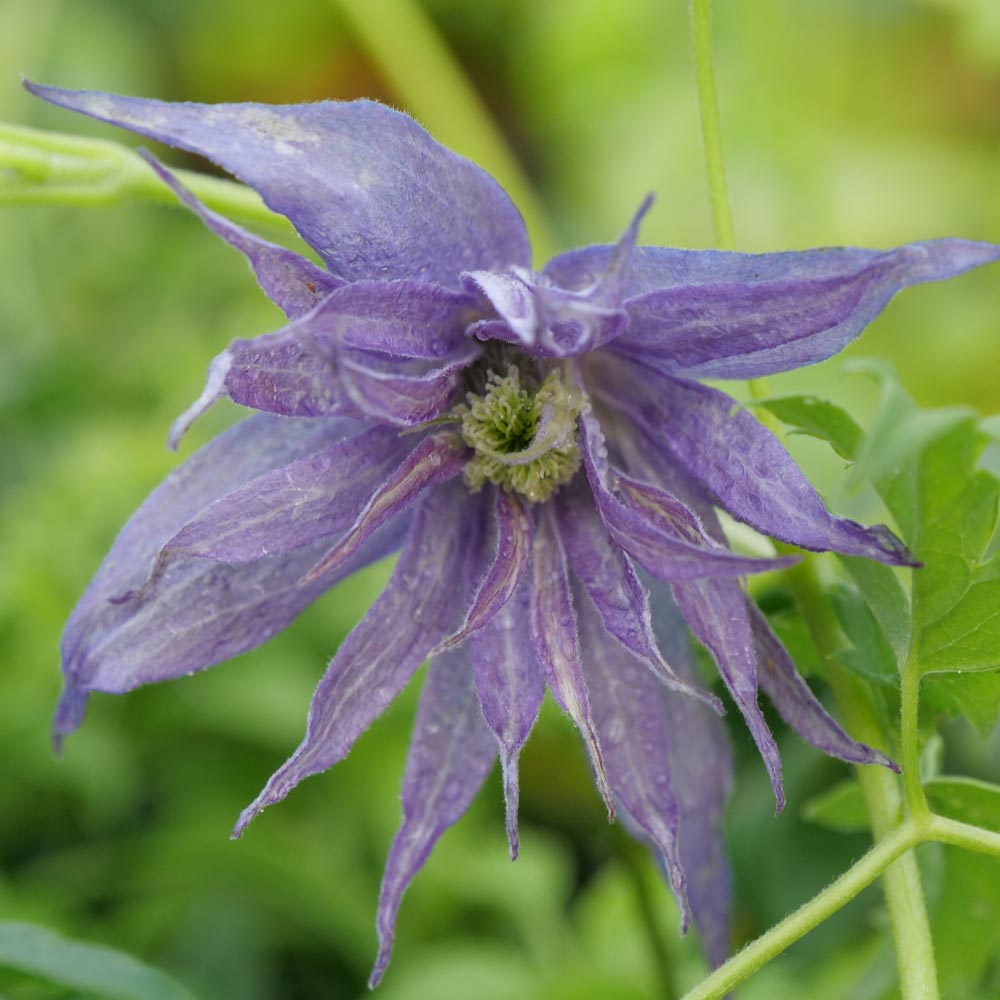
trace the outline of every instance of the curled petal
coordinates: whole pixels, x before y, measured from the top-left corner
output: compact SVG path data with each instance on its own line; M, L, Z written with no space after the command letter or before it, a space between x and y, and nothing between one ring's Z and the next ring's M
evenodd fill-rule
M455 287L461 271L530 265L530 248L521 216L501 187L483 170L437 143L409 116L368 100L293 105L168 103L96 92L67 90L25 83L27 90L53 103L209 158L258 191L269 208L286 216L337 277L347 280L408 278Z
M496 758L495 743L480 712L467 653L451 651L433 659L421 697L407 759L402 792L403 822L393 841L382 882L376 923L381 946L368 985L373 989L381 979L390 959L398 910L404 892L429 855L440 836L463 815L479 791Z
M823 501L776 437L727 395L703 385L658 374L646 367L608 360L601 368L599 392L643 429L686 473L704 485L724 509L762 533L808 549L864 556L895 565L915 565L902 542L884 526L868 527L830 514Z
M264 240L204 206L172 173L144 149L139 152L185 206L195 213L210 230L242 253L248 260L263 291L290 319L308 313L326 294L343 285L342 281L298 254Z
M243 811L232 834L238 838L259 811L285 797L301 780L325 770L345 757L361 733L376 719L403 688L432 647L452 629L463 605L464 573L470 537L476 531L465 489L450 483L431 492L415 513L408 540L389 583L367 614L342 643L319 684L311 705L306 735L294 754L273 774L256 800Z
M880 751L853 740L827 712L797 671L791 658L757 607L750 602L750 613L758 656L760 685L768 695L782 717L802 738L825 753L853 764L880 764L898 772L898 766Z
M334 547L316 564L303 581L307 583L350 558L382 524L410 505L424 490L447 481L460 473L466 461L464 444L456 434L442 433L427 438L420 442L372 495L351 526Z
M599 736L593 724L586 683L581 664L576 618L566 558L551 505L546 505L542 511L533 544L531 591L531 636L536 656L541 665L548 685L557 703L572 718L585 742L593 766L598 787L607 807L610 821L614 820L614 802L605 767Z

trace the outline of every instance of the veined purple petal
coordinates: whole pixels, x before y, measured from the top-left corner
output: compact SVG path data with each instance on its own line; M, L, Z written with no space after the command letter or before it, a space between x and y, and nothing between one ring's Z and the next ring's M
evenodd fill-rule
M165 571L152 594L117 605L109 599L138 588L161 545L214 500L273 468L315 452L357 426L353 422L336 420L300 421L258 416L243 422L212 441L181 466L156 489L125 526L67 624L62 641L65 693L56 717L56 738L73 730L79 724L87 691L98 690L119 693L143 684L197 671L261 644L291 621L304 607L343 576L393 550L399 544L405 523L399 521L358 553L352 563L302 588L300 578L322 550L322 545L302 548L292 558L266 558L234 567L219 566L199 559L179 560Z
M750 602L750 616L757 648L760 685L768 695L782 717L802 738L825 753L853 764L880 764L898 772L898 766L880 751L853 740L827 712L796 669L793 661L756 606Z
M667 696L662 699L666 713L666 732L669 748L671 784L680 808L680 857L686 875L688 895L694 920L712 966L718 966L729 956L731 931L730 920L732 885L723 833L724 813L732 782L732 755L725 726L715 715L679 699ZM646 580L651 596L655 626L665 652L681 677L693 682L695 676L691 649L684 620L670 597L667 587L655 580Z
M644 838L649 840L661 860L681 912L681 933L688 929L690 914L686 885L686 877L679 848L681 814L671 781L672 760L668 740L669 724L664 707L665 692L643 663L608 635L592 602L585 596L577 602L585 670L595 728L599 734L610 786L617 804Z
M462 469L467 459L465 446L460 437L448 431L424 438L372 495L354 522L337 544L312 568L302 582L307 583L350 558L382 524L407 507L425 490L455 477Z
M536 720L544 693L544 678L532 644L529 608L531 590L524 586L470 640L469 647L474 669L476 686L484 718L496 737L499 747L504 780L507 830L512 861L517 857L519 847L517 820L519 795L518 758Z
M470 340L447 359L439 362L396 361L370 352L342 350L338 353L338 366L340 382L346 394L358 410L370 418L406 427L412 427L432 420L453 404L462 386L462 372L478 356L481 349L474 340Z
M306 735L294 754L273 774L256 800L243 811L232 834L238 838L258 812L285 797L301 780L325 770L345 757L357 739L404 687L431 648L453 629L464 605L464 577L470 537L475 535L474 505L462 485L449 483L431 492L416 511L407 542L389 583L370 610L343 642L319 684L312 702Z
M864 556L895 565L915 565L902 542L884 526L869 527L831 515L810 483L775 436L726 394L699 384L656 373L644 366L612 361L606 354L597 392L631 418L692 477L701 482L732 515L765 534L808 549Z
M75 91L26 83L27 90L53 103L206 157L256 189L270 208L287 216L336 276L347 280L409 278L455 287L462 271L530 266L530 248L521 216L501 187L481 169L437 143L409 116L368 100L277 106L258 104L177 104L84 91Z
M536 655L556 702L572 718L585 742L594 769L597 785L607 807L610 821L614 820L614 801L606 773L600 739L594 727L581 663L576 618L566 558L551 505L543 505L533 543L531 590L531 636Z
M511 598L518 586L531 559L534 524L531 514L517 495L499 488L496 492L495 506L497 547L494 559L480 583L462 627L438 647L435 653L461 645L467 638L486 626Z
M259 476L213 502L188 523L164 545L159 557L161 561L184 554L229 563L243 562L283 553L349 529L368 499L415 446L418 441L401 436L393 427L376 426L363 429L303 458Z
M854 248L824 248L811 250L753 254L714 250L689 250L659 247L639 247L632 253L624 294L625 300L672 288L696 288L700 286L753 286L781 282L806 282L841 278L893 261L913 270L911 277L898 285L896 289L922 281L942 280L1000 258L1000 248L990 244L954 239L939 239L905 245L888 251ZM556 256L546 267L545 272L561 286L572 288L586 287L604 274L616 248L605 245L578 249Z
M598 511L612 538L622 549L657 578L669 581L689 580L717 576L729 576L768 571L790 564L787 560L754 558L738 555L722 546L691 541L687 533L680 534L670 520L642 504L628 505L616 496L616 475L608 464L601 428L593 414L584 413L579 417L584 456L584 465Z
M724 579L710 579L671 584L671 591L678 607L697 638L711 653L726 686L742 715L757 746L770 777L776 800L776 812L781 812L785 802L781 779L781 762L777 746L758 706L757 689L756 654L745 592L738 581Z
M561 535L571 567L594 605L608 633L643 663L667 686L706 702L721 712L721 703L708 693L681 680L660 653L653 633L648 595L623 551L613 542L594 505L593 497L584 480L578 479L559 491L554 499Z
M210 230L242 253L247 258L263 291L290 319L305 314L317 305L324 296L343 285L343 281L296 253L264 240L206 207L178 180L176 176L147 151L140 149L140 153L185 206L195 213Z
M407 759L402 794L403 822L393 841L382 882L376 923L381 947L368 983L371 989L379 983L391 957L397 912L403 895L442 834L464 814L478 793L496 758L496 746L480 712L467 653L453 650L432 659L419 705Z

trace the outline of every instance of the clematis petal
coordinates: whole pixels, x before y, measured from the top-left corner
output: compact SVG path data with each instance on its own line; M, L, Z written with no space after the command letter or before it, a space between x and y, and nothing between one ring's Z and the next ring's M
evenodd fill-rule
M55 104L209 158L258 191L270 209L286 215L335 276L347 280L409 278L455 287L462 271L530 265L530 249L522 218L502 188L483 170L439 145L410 116L367 100L294 105L170 103L88 91L76 91L25 83L27 90Z
M512 597L530 563L534 530L534 524L531 514L517 495L499 488L495 493L496 549L494 560L479 583L475 596L461 628L437 647L435 653L461 645L467 638L485 627Z
M163 165L147 151L140 149L140 153L185 206L195 213L210 230L242 253L247 258L263 291L290 319L308 313L328 293L343 285L343 281L296 253L264 240L206 207Z
M601 381L597 391L629 417L688 474L703 484L725 509L760 532L807 549L863 556L896 565L916 565L901 541L884 526L869 527L831 515L822 500L776 437L727 395L703 385L658 374L647 367L609 360L601 368Z
M237 567L223 567L198 559L180 560L165 572L154 591L141 599L115 604L110 599L139 587L160 546L216 499L274 468L316 452L357 426L349 420L296 421L258 415L234 427L209 443L170 475L150 496L124 528L68 622L62 640L65 689L55 719L56 740L78 726L90 690L120 693L140 685L200 670L261 644L291 621L308 604L343 576L391 551L400 542L401 523L389 529L348 565L302 589L299 585L302 574L323 549L305 547L291 559L263 558Z
M651 842L667 874L681 913L681 933L687 930L690 918L686 879L679 846L681 812L670 780L673 762L668 741L668 722L664 705L665 692L640 661L608 635L592 602L583 594L577 603L585 670L595 727L601 740L608 778L615 801L634 827Z
M827 712L797 671L793 661L757 607L751 602L749 606L758 655L760 685L768 695L782 717L802 738L825 753L853 764L880 764L898 772L898 766L880 751L853 740Z
M373 989L381 979L391 958L396 918L403 894L443 833L463 816L479 791L496 758L496 746L480 712L467 653L451 651L432 660L421 697L408 753L402 793L403 821L391 847L381 887L376 924L381 945L368 985Z
M581 413L580 420L585 469L598 511L612 538L627 553L656 577L667 581L696 579L706 577L739 575L767 571L789 565L794 559L763 559L740 556L717 544L693 542L687 532L680 534L670 520L651 511L643 504L628 505L614 495L615 475L608 465L600 426L592 414Z
M459 435L446 432L427 437L417 445L371 496L353 523L343 536L310 571L303 582L307 583L350 558L381 525L414 502L424 490L448 481L460 473L466 461L466 449Z
M403 461L418 442L400 436L393 427L367 427L309 455L257 477L216 500L186 524L164 545L157 558L160 563L183 554L229 563L237 563L281 554L349 529L370 496Z
M660 653L652 627L649 597L624 553L612 540L595 509L592 496L584 481L578 480L559 491L555 498L560 532L571 567L596 609L608 634L625 647L667 686L704 701L721 712L721 703L708 693L681 680Z
M472 636L469 644L478 695L483 714L499 745L504 782L506 809L506 822L511 858L516 859L519 848L517 818L519 797L518 758L535 722L544 694L544 678L531 641L529 606L530 590L526 585L500 609L481 630Z
M415 513L409 537L389 583L363 619L344 640L316 689L310 710L306 735L294 754L271 776L262 792L242 813L232 833L237 838L260 811L285 797L301 780L327 769L345 757L361 733L377 718L408 682L430 649L452 629L463 605L465 563L477 522L465 488L457 484L448 484L429 493Z
M541 511L533 543L531 589L531 639L546 680L556 702L572 718L585 742L595 774L597 785L607 807L610 821L614 820L614 801L606 772L600 740L592 719L586 683L581 665L576 616L565 554L551 505L545 505Z
M723 722L713 714L679 699L661 696L665 711L665 729L669 749L671 784L680 808L680 857L687 879L687 890L694 921L712 966L719 966L730 952L732 882L723 834L724 813L732 783L733 762L727 732ZM665 585L648 578L644 580L650 591L654 621L663 649L681 677L692 682L696 676L685 623Z

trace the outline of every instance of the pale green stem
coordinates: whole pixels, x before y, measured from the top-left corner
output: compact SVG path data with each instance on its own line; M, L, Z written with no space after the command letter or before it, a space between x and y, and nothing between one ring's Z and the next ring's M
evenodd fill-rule
M928 815L923 822L927 829L927 838L946 844L989 855L1000 859L1000 832L996 832L936 815Z
M717 246L725 251L736 248L722 149L720 118L716 90L712 51L711 0L691 0L692 36L697 88L707 173Z
M135 197L175 205L176 197L136 152L115 142L67 135L0 123L0 204L47 204L106 205ZM277 233L289 235L294 232L285 218L270 211L254 191L238 183L185 170L176 170L177 176L200 200L228 217L263 226Z
M542 206L520 165L489 112L421 5L410 0L334 0L335 5L343 12L374 62L417 118L443 143L487 169L504 187L523 214L538 259L545 260L553 254L555 247Z
M681 1000L718 1000L844 906L920 841L912 824L905 823L879 842L846 872L797 910L731 958L685 995Z
M919 764L919 694L921 675L918 651L918 636L915 628L910 640L908 653L901 672L901 729L900 733L901 749L901 761L907 805L911 815L918 819L930 813L921 778ZM912 593L910 621L918 623L916 585L910 588Z

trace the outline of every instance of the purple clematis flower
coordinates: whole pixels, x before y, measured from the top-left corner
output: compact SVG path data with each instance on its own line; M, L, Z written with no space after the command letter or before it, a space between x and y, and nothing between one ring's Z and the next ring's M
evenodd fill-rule
M903 544L884 526L870 528L832 515L777 439L728 396L698 380L760 377L828 359L858 335L896 291L1000 259L1000 247L952 239L915 243L887 251L842 248L758 255L636 246L645 203L617 244L565 252L534 272L525 226L504 191L481 169L442 147L408 116L368 101L290 106L175 104L30 85L28 90L54 103L207 157L257 190L271 209L286 215L325 267L249 233L203 205L149 155L151 166L212 231L246 255L263 290L289 317L280 331L233 343L212 362L205 391L171 431L172 442L221 395L259 412L222 434L177 469L129 520L69 621L63 641L65 688L54 720L57 740L79 726L90 691L120 692L202 669L263 643L330 587L363 565L402 549L389 585L338 650L316 690L303 742L239 819L234 834L305 778L333 766L430 657L403 782L403 822L389 855L378 908L379 953L371 984L386 970L400 898L441 834L464 813L500 754L511 855L517 854L518 760L547 687L583 736L601 795L658 855L684 917L694 916L713 963L727 956L729 886L719 830L731 769L716 697L699 688L687 657L686 623L711 654L762 755L781 808L780 759L756 699L761 686L785 720L813 745L848 762L891 764L882 754L851 739L823 709L744 590L743 576L791 562L750 558L729 550L715 510L793 545L912 566Z

